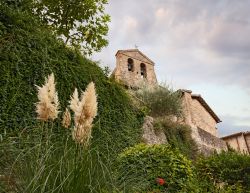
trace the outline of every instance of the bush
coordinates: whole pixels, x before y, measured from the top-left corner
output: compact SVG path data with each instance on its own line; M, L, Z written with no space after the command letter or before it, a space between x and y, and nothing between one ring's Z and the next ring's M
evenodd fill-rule
M198 150L197 146L195 142L192 138L191 133L192 132L190 126L171 121L167 118L162 118L164 119L157 119L154 124L155 131L156 130L163 130L166 136L167 140L169 144L172 148L176 148L180 150L180 152L186 156L191 159L195 159L197 155L198 151Z
M154 190L159 190L163 192L188 192L192 191L190 184L193 177L193 173L190 161L178 151L173 149L166 145L151 145L140 144L130 148L127 148L124 152L119 155L118 160L118 177L121 182L120 187L122 187L125 192L146 192ZM165 182L162 186L156 182L157 178L162 178Z
M197 161L196 166L199 178L202 182L203 188L207 188L210 187L209 191L213 192L214 187L213 184L226 184L225 188L230 189L236 189L242 187L244 193L245 192L250 189L250 156L237 153L238 152L232 152L223 152L219 154L215 154L209 157L205 158L201 158ZM226 187L229 186L230 188Z
M180 116L182 108L181 107L181 97L179 92L175 92L165 86L156 86L154 87L144 87L141 89L135 92L136 97L143 101L143 104L147 106L150 110L150 115L155 117L158 116L164 116L171 115Z

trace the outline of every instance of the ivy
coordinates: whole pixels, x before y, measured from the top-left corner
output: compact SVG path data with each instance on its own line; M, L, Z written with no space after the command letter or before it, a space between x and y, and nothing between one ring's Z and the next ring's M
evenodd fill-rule
M1 4L0 7L0 102L0 134L8 136L18 136L20 132L26 133L37 124L35 109L35 103L37 102L36 89L35 85L42 85L45 78L52 72L55 74L56 86L61 104L61 111L63 111L68 104L71 95L76 87L80 90L85 88L90 81L95 81L98 97L98 115L95 121L95 126L93 130L93 148L97 148L104 152L108 152L113 156L124 148L135 144L140 140L142 116L141 112L132 106L129 98L124 90L116 83L105 76L101 68L95 63L85 58L78 52L69 48L61 41L56 38L47 27L40 23L38 19L28 12L20 10Z

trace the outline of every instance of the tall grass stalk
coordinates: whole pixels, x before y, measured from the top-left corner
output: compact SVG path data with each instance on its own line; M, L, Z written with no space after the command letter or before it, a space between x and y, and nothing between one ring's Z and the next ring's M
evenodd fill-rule
M7 181L0 181L0 192L16 192L33 193L56 192L74 193L79 192L83 193L96 192L104 192L113 188L111 176L111 173L108 166L103 158L99 156L99 152L95 150L85 149L71 139L69 130L64 130L56 124L49 122L31 130L28 136L22 136L16 141L3 141L0 145L1 150L0 155L0 168L1 175L6 177Z

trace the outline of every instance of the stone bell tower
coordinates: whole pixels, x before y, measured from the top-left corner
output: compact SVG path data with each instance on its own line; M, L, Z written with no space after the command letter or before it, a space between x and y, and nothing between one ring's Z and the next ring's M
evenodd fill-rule
M142 83L147 84L152 86L157 84L157 81L154 69L154 62L137 49L131 49L127 50L118 50L115 56L116 56L116 66L112 74L115 78L117 80L122 82L126 85L133 88L139 88Z

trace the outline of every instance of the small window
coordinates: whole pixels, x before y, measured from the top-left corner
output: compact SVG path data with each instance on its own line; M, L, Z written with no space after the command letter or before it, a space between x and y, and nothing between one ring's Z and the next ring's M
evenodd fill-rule
M128 60L128 71L133 71L134 69L134 63L132 59L130 57Z
M141 78L146 78L147 77L146 72L146 65L143 63L142 62L140 66L141 74Z

